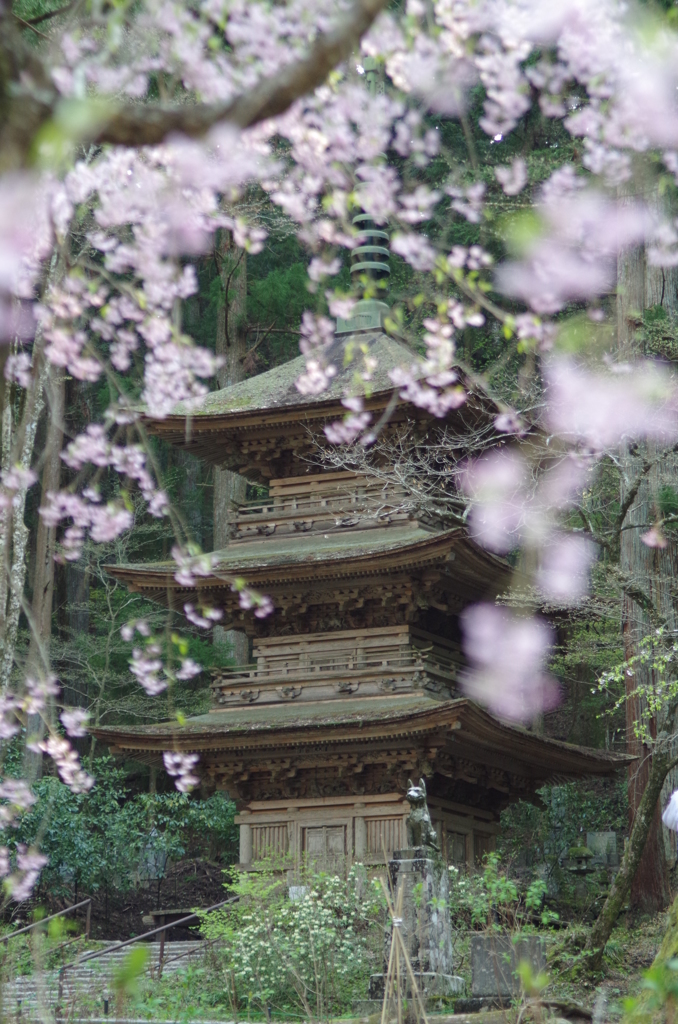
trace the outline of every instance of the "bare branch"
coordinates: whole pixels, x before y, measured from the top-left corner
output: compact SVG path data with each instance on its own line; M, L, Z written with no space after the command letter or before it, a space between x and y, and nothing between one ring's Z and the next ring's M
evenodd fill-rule
M615 551L613 544L607 539L596 531L585 509L580 506L575 510L584 524L586 533L590 536L593 541L608 551Z
M615 567L611 571L620 584L625 594L646 613L651 623L655 627L670 629L670 623L658 610L653 600L640 585L619 567Z
M27 21L15 14L13 14L13 18L15 19L17 23L30 30L40 38L47 40L49 37L35 27L33 21Z
M26 20L19 19L25 25L32 26L66 13L73 9L77 2L77 0L70 0L72 1L61 7L41 14Z
M638 493L642 481L651 467L651 461L645 458L643 462L640 470L630 487L624 500L621 504L619 512L616 521L616 525L617 531L621 530L625 519Z

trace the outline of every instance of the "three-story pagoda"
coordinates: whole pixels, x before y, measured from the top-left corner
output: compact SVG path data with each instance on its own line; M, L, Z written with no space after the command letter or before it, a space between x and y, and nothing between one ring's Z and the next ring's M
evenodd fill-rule
M304 856L327 867L357 860L370 864L404 846L407 778L426 778L431 814L448 862L471 865L493 848L500 812L512 799L531 798L543 784L613 773L622 760L609 752L578 748L501 722L456 691L462 661L458 617L468 603L494 598L508 582L508 566L475 544L461 526L447 527L405 507L397 487L370 474L324 469L317 461L318 444L324 444L323 426L344 416L341 397L356 370L350 354L375 356L377 363L365 405L376 423L389 410L385 432L437 430L429 415L395 399L389 370L414 363L414 352L382 331L383 303L361 302L350 321L339 321L330 360L340 368L329 389L318 396L302 395L295 385L305 366L303 357L207 396L199 411L148 422L148 429L177 447L268 488L266 500L243 504L232 513L229 546L216 553L213 573L186 587L176 582L174 563L111 567L111 572L143 595L181 610L185 603L222 609L225 628L242 630L252 639L252 665L214 673L211 710L179 727L176 722L142 727L108 726L92 730L116 752L161 766L163 750L198 752L203 777L228 793L238 806L241 867L251 867L264 857L283 857L294 863ZM469 431L494 415L486 398L470 390L464 407L446 420L447 437L458 437L460 450ZM272 598L276 611L265 619L240 606L234 576ZM372 244L370 258L388 251Z

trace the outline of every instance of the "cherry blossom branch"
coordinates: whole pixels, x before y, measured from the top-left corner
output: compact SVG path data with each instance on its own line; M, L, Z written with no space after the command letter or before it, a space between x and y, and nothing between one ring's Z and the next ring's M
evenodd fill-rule
M348 57L387 4L387 0L357 0L348 17L334 30L317 37L307 57L292 63L248 92L225 104L186 104L179 106L165 106L149 104L128 105L115 112L89 136L88 141L131 146L152 145L162 142L168 134L180 133L193 138L201 137L215 124L227 122L244 129L283 113L300 97L314 90L324 82L329 72Z

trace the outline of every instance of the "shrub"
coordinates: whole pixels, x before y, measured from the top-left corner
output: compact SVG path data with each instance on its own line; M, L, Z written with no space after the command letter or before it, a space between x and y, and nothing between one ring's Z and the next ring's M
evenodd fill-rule
M377 886L368 880L362 865L352 866L347 879L320 873L308 879L308 885L296 887L293 900L281 874L268 865L262 871L240 875L234 884L241 901L234 907L208 916L202 923L206 938L220 940L222 969L226 985L237 1004L262 1009L269 1005L300 1010L308 1017L319 1019L349 1006L353 998L364 997L369 976L383 950L383 899Z

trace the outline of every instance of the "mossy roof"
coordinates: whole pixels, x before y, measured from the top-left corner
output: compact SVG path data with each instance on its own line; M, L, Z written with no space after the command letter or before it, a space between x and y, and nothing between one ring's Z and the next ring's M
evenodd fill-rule
M304 728L308 726L359 724L364 721L377 722L430 709L437 702L423 693L409 693L403 696L393 695L371 698L323 700L303 702L248 704L238 707L212 710L208 713L188 719L180 731L182 736L193 734L205 735L211 733L232 735L257 731L271 731L280 728ZM164 735L167 731L167 723L154 725L124 728L125 733L131 736L145 736ZM110 727L109 732L122 732L122 727ZM256 681L252 686L256 691Z
M431 531L413 521L403 525L361 530L330 531L324 533L291 534L268 538L259 537L237 542L213 553L215 572L235 572L309 563L324 563L343 559L394 553L424 542L457 535L459 530ZM175 574L177 565L172 561L131 565L109 566L110 571L126 571Z
M443 699L422 693L377 697L350 697L341 699L261 705L252 704L239 708L219 709L190 719L180 726L175 721L145 726L107 726L93 728L92 733L105 742L129 751L150 752L171 749L202 750L211 758L218 757L218 751L228 752L284 748L299 751L302 746L319 744L324 752L330 744L360 741L368 744L376 737L390 736L395 739L437 733L440 741L450 745L452 753L477 763L489 763L496 755L507 759L506 764L527 775L561 781L576 777L611 774L633 759L604 750L592 750L541 736L520 727L499 721L482 708L465 698Z
M262 411L289 406L304 406L340 400L346 390L350 390L354 375L363 372L363 347L377 359L377 365L369 385L373 394L394 388L388 371L400 366L411 366L417 355L406 345L378 331L337 337L325 355L327 362L336 365L337 372L328 389L319 395L304 395L296 388L296 382L305 369L305 357L301 355L286 363L241 382L208 394L191 416L196 418L229 413ZM179 404L173 414L185 414L185 408Z

